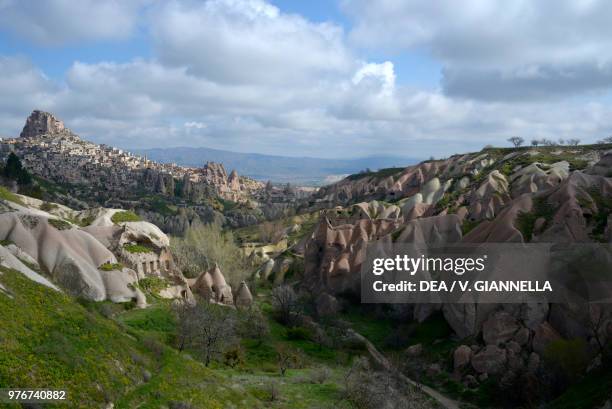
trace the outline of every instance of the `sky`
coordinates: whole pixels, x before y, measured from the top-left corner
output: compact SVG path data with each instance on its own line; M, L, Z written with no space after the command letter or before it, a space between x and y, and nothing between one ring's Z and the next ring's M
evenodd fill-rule
M579 138L584 144L612 134L612 2L601 0L446 0L428 1L406 0L210 0L206 1L98 0L0 0L0 136L18 136L28 114L35 109L51 111L83 138L124 148L199 146L242 152L335 158L387 155L410 157L439 157L481 149L484 145L506 146L510 136L538 139Z

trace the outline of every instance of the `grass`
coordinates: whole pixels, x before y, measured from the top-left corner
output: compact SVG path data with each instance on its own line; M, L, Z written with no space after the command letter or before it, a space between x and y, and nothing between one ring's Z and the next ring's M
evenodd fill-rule
M174 216L178 214L178 208L162 196L155 195L157 196L151 196L148 200L148 205L151 210L164 216Z
M72 228L73 226L72 224L64 220L60 219L55 219L49 218L47 222L58 230L68 230Z
M25 206L25 204L21 198L17 195L9 191L6 187L2 186L0 186L0 199L12 202L20 205Z
M163 304L157 304L145 309L132 309L123 313L119 316L119 320L131 328L142 331L159 339L164 342L169 343L173 341L176 328L176 324L175 319L169 307Z
M103 263L99 268L100 270L105 271L109 271L122 270L123 266L121 263Z
M385 342L388 336L393 330L393 322L387 318L381 318L365 311L359 306L358 306L347 309L345 313L341 314L341 318L342 318L351 323L354 330L369 340L379 349L383 349L385 346Z
M586 374L586 376L576 383L568 388L569 389L562 394L545 407L551 409L593 408L602 407L605 401L610 398L610 391L612 391L612 368L604 366Z
M127 252L132 253L150 253L154 251L150 248L143 245L137 244L125 244L123 247Z
M349 175L346 179L353 181L362 179L368 177L379 179L383 179L392 176L394 176L402 171L407 168L403 167L393 167L391 168L384 168L377 171L365 171L360 173Z
M155 294L159 293L162 290L168 287L168 283L165 279L158 277L150 276L152 277L146 277L139 280L138 283L139 288L148 292Z
M0 240L0 245L4 246L8 246L12 244L15 244L10 240Z
M112 222L116 224L117 224L125 222L136 222L141 221L141 218L133 212L131 211L122 211L115 213L111 218Z
M513 169L517 166L523 167L535 162L546 164L551 164L562 161L567 161L570 166L570 171L585 169L588 165L588 161L576 158L578 154L567 152L562 152L559 154L553 154L551 151L567 149L570 147L555 146L557 147L537 147L538 154L532 156L530 155L521 155L508 161L502 169L506 171Z
M77 301L67 295L42 287L15 271L1 268L0 283L8 289L14 298L0 294L0 315L11 318L0 326L0 384L25 387L67 388L70 402L57 407L104 407L112 401L115 408L150 408L190 406L200 408L293 408L302 409L339 406L343 399L343 381L352 352L320 346L304 333L288 335L288 328L271 319L270 302L264 295L257 300L269 321L270 331L262 340L242 339L245 363L233 368L217 361L208 369L188 351L178 352L173 346L176 330L176 322L168 300L155 299L148 309L133 308L132 302L121 305L108 302ZM281 376L275 359L277 345L287 345L302 356L302 364ZM268 385L276 383L280 396L272 402ZM314 380L322 367L329 368L329 377L320 381ZM369 335L378 331L374 320Z
M113 400L133 385L141 382L141 369L150 367L150 363L138 344L126 336L116 324L88 311L68 296L35 283L14 270L1 268L0 282L10 290L13 299L0 294L0 311L3 316L12 318L3 322L0 331L1 346L0 351L0 384L16 387L38 387L66 389L71 403L69 407L97 407L109 400ZM140 357L142 362L136 363L134 357Z

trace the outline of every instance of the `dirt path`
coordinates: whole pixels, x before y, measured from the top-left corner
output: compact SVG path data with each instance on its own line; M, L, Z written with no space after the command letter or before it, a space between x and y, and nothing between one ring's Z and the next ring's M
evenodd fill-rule
M421 384L407 377L395 369L386 357L380 352L377 349L368 339L355 332L356 336L362 339L372 359L379 365L389 371L395 373L404 381L414 386L435 400L446 409L460 409L460 405L458 401L452 399L444 395L431 387Z

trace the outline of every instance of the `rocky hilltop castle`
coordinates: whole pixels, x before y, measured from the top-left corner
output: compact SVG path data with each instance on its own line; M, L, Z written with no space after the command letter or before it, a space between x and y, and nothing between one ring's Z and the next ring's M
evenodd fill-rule
M198 203L209 197L214 196L237 202L246 201L251 194L264 188L261 183L245 177L240 177L235 170L228 175L222 164L207 162L202 168L192 168L154 162L126 151L102 144L98 145L84 140L75 134L51 113L35 110L28 118L19 138L0 139L0 160L4 160L12 151L20 157L24 165L36 175L60 184L70 184L78 187L81 196L103 198L124 197L130 194L158 194L171 197L178 193L187 201Z

